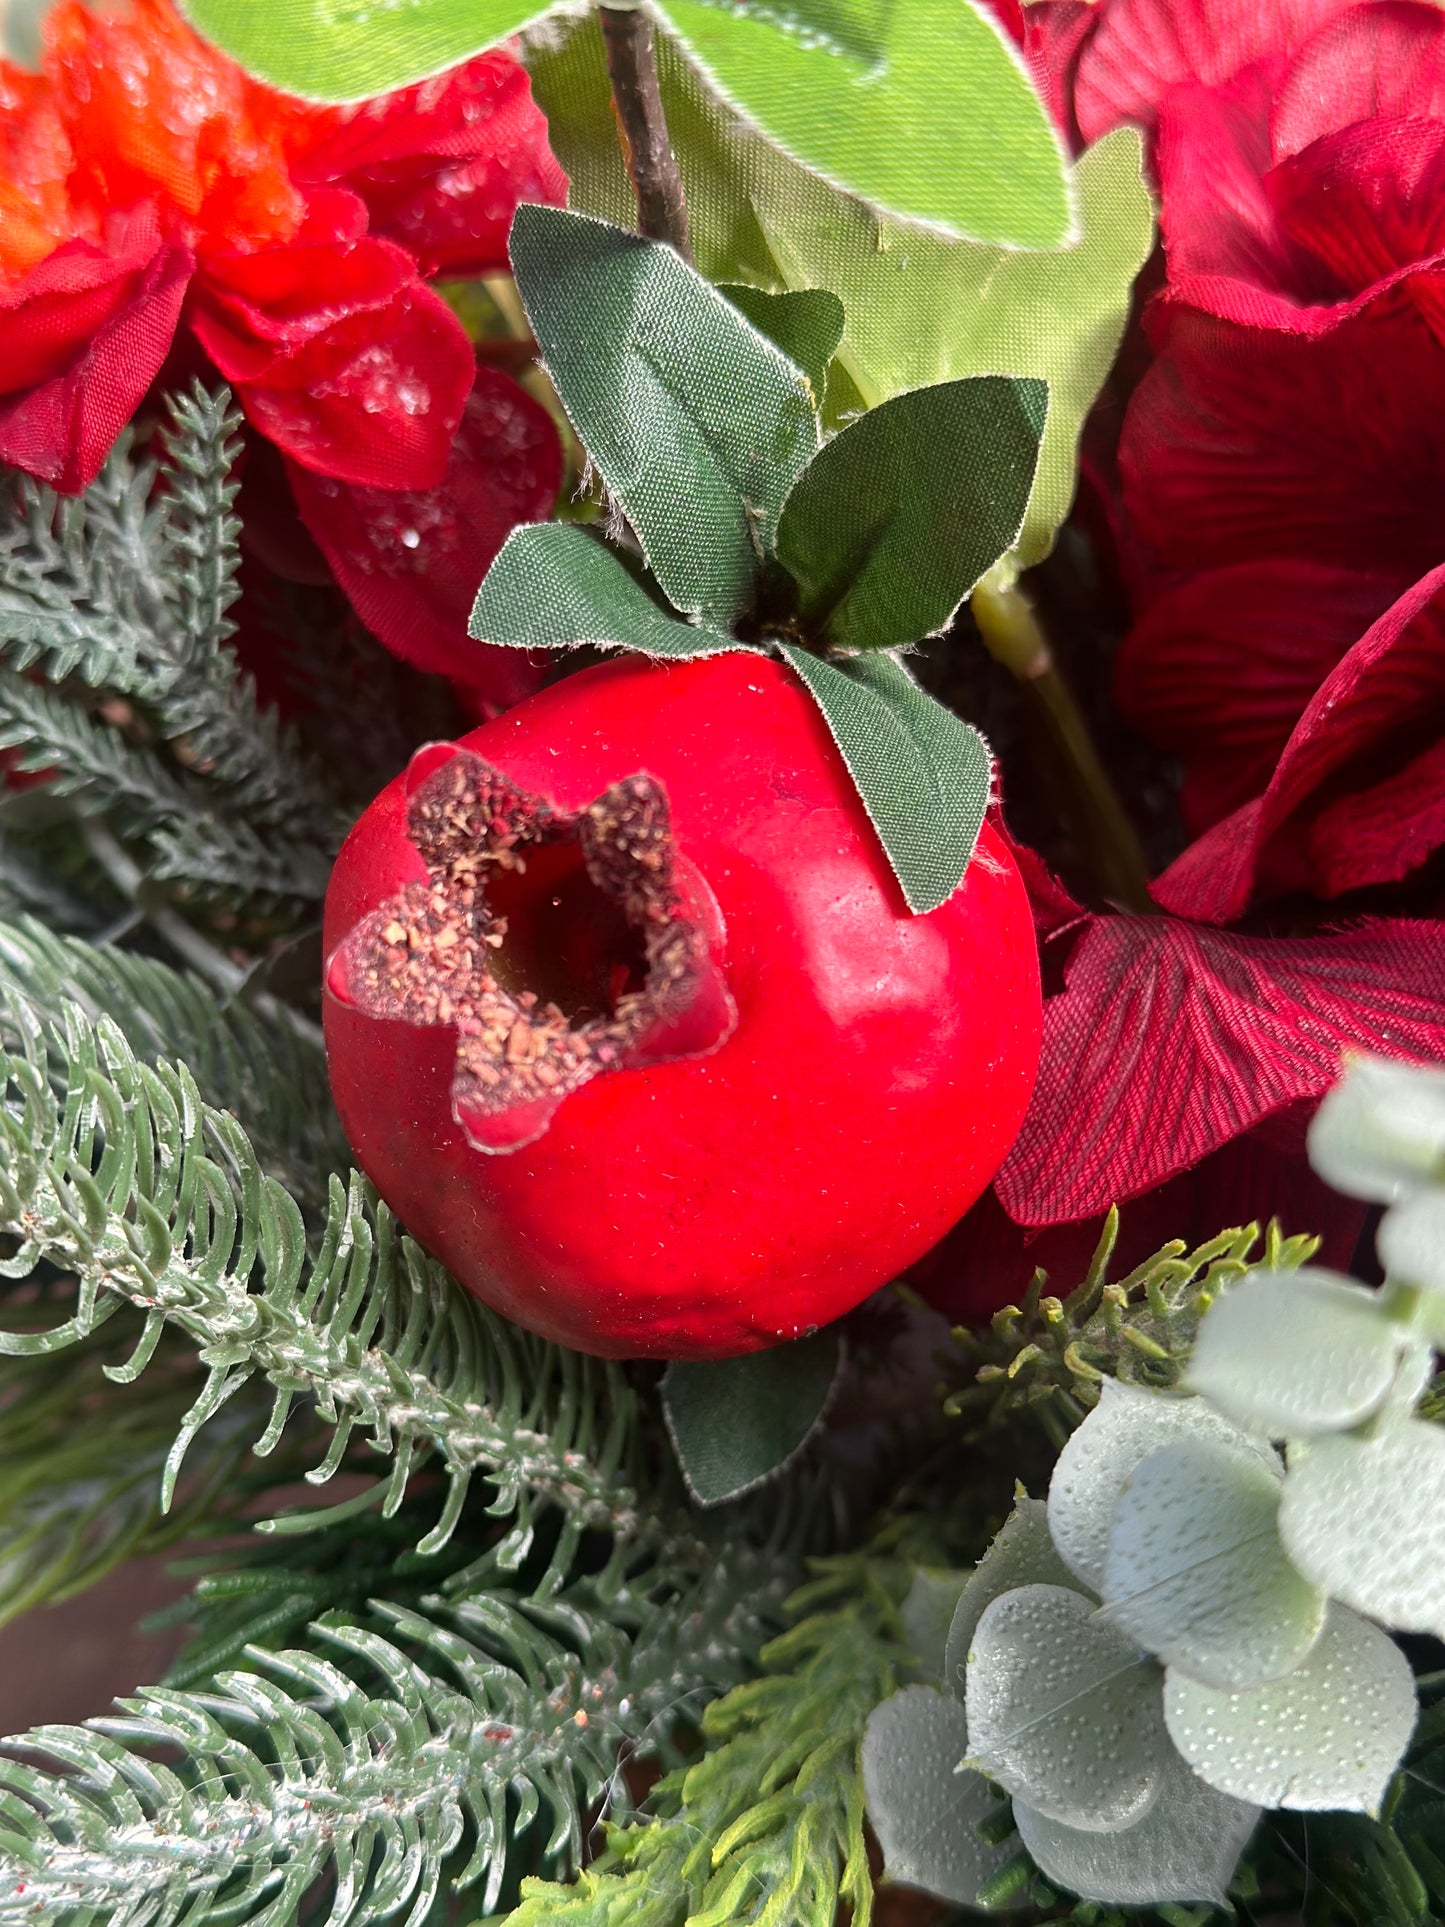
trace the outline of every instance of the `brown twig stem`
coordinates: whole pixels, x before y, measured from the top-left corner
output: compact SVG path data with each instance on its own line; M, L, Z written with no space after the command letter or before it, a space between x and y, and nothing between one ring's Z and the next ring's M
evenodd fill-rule
M628 173L637 201L639 230L645 237L669 243L685 261L692 262L687 206L681 177L672 147L659 87L653 20L640 6L599 5L598 11L614 110Z
M1145 914L1158 912L1148 890L1148 870L1140 842L1096 750L1083 717L1053 658L1047 637L1028 598L1018 584L986 579L974 590L970 605L986 648L1018 681L1023 695L1037 713L1059 758L1059 771L1078 816L1078 828L1087 849L1098 887L1106 898L1124 908Z

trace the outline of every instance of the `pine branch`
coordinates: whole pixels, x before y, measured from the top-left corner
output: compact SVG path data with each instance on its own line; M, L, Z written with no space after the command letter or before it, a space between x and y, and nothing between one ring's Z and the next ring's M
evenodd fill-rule
M8 1747L55 1762L60 1771L0 1757L0 1844L13 1877L0 1884L0 1919L48 1926L103 1918L118 1927L294 1920L304 1898L330 1908L331 1927L357 1927L386 1918L421 1923L439 1892L479 1889L482 1911L492 1911L516 1859L566 1872L578 1865L589 1808L627 1799L618 1754L650 1751L691 1705L738 1680L753 1660L774 1587L766 1558L736 1547L700 1581L681 1586L664 1568L633 1573L626 1597L585 1579L548 1598L484 1589L414 1607L378 1603L361 1625L333 1615L310 1627L307 1648L250 1654L248 1666L223 1672L205 1693L153 1688L122 1704L122 1716L39 1730Z
M638 1511L632 1480L639 1444L635 1398L618 1367L564 1351L509 1326L468 1296L407 1237L361 1179L332 1177L320 1245L308 1251L304 1217L296 1197L262 1169L252 1142L233 1116L206 1103L186 1067L140 1060L115 1021L64 1002L52 1013L7 968L0 1005L9 1099L0 1115L0 1230L19 1241L6 1273L23 1278L44 1262L79 1281L73 1316L46 1333L0 1335L0 1352L49 1354L86 1338L128 1302L146 1313L130 1374L141 1372L168 1324L193 1341L210 1375L177 1437L165 1470L167 1499L193 1435L255 1375L271 1382L275 1408L256 1452L274 1450L295 1400L312 1398L335 1435L314 1482L330 1478L358 1427L392 1463L392 1472L349 1510L374 1502L394 1511L417 1464L438 1455L450 1481L441 1517L425 1544L439 1547L450 1536L474 1474L496 1487L495 1512L517 1514L508 1544L519 1561L530 1542L537 1500L553 1500L568 1517L556 1568L565 1571L584 1529L600 1526L632 1541L665 1535L659 1513Z
M711 1704L702 1720L709 1747L702 1760L660 1781L651 1801L658 1818L610 1832L606 1849L568 1890L530 1880L507 1927L699 1927L834 1927L844 1902L854 1927L869 1927L873 1893L863 1829L863 1794L857 1755L869 1713L893 1689L895 1670L908 1659L898 1618L904 1570L880 1549L819 1562L820 1577L787 1602L799 1623L762 1650L763 1675Z

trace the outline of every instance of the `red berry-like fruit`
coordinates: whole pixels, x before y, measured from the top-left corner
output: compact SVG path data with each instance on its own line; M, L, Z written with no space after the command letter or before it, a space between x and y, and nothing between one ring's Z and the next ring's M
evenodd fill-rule
M1012 1143L1030 1095L1039 1050L1040 996L1032 918L1014 863L987 826L963 884L939 910L911 915L821 714L789 669L760 654L736 653L669 666L623 657L567 678L453 745L430 746L366 811L339 855L327 901L327 1036L333 1092L359 1162L412 1233L484 1301L520 1324L577 1349L610 1356L717 1357L789 1341L836 1318L927 1250L981 1192Z

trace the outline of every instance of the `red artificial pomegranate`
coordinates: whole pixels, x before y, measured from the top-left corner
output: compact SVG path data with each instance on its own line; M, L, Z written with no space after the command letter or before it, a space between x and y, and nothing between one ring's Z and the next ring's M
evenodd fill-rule
M522 1325L579 1350L610 1356L719 1357L789 1341L836 1318L927 1250L982 1191L1014 1139L1031 1092L1039 1048L1040 996L1032 917L1013 861L987 826L962 885L939 910L911 916L823 718L788 668L761 654L737 653L672 665L622 657L569 677L452 745L431 745L368 809L341 850L327 899L327 1036L333 1091L359 1162L412 1233L485 1302Z

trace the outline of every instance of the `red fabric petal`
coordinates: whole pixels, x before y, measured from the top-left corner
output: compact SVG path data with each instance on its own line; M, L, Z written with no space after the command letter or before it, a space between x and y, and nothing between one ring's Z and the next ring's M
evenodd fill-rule
M565 204L567 179L548 146L546 121L534 100L526 71L506 53L494 50L417 85L315 119L307 148L293 163L296 177L306 183L342 181L362 196L370 210L372 231L401 243L417 258L422 274L476 275L507 269L507 229L519 201Z
M1247 329L1186 309L1155 310L1160 356L1131 399L1121 440L1120 464L1127 510L1153 577L1259 558L1289 557L1394 577L1401 589L1433 567L1445 551L1445 439L1437 430L1445 414L1445 350L1415 313L1367 314L1317 340Z
M1156 743L1184 758L1186 776L1180 800L1188 827L1195 836L1265 789L1295 725L1326 676L1393 599L1396 586L1390 579L1303 560L1247 563L1201 573L1154 601L1125 639L1115 663L1115 700L1125 719Z
M187 249L162 242L154 217L147 211L123 225L116 223L107 249L79 240L66 244L28 273L16 288L0 296L0 458L65 492L78 493L89 485L161 367L174 335L195 263Z
M1285 1107L1319 1097L1338 1077L1344 1051L1364 1049L1407 1060L1445 1058L1445 924L1380 921L1341 933L1296 940L1252 939L1160 918L1096 918L1066 965L1064 992L1045 1003L1042 1066L1031 1109L997 1186L1008 1214L1026 1225L1088 1217L1159 1184Z
M462 326L445 303L416 279L408 255L389 243L369 238L351 244L298 247L206 260L194 317L196 336L236 390L247 416L295 462L341 480L381 488L435 487L445 471L452 439L472 380L473 357Z
M1057 126L1077 146L1082 146L1073 103L1076 69L1084 46L1097 24L1103 9L1093 0L1042 0L1026 8L1023 47L1034 81Z
M1176 913L1222 923L1236 918L1255 896L1308 892L1329 898L1348 888L1398 881L1437 846L1445 814L1439 783L1438 739L1445 728L1445 570L1444 566L1425 577L1373 624L1321 685L1291 735L1258 810L1230 819L1170 868L1154 887L1158 900Z
M1278 90L1272 114L1272 149L1276 160L1297 153L1316 140L1352 124L1382 116L1445 116L1445 18L1437 6L1409 0L1375 0L1375 4L1353 6L1323 27L1303 46Z
M547 664L519 651L479 644L467 636L467 622L480 580L513 525L550 515L561 480L561 449L554 426L546 411L506 375L481 367L467 402L441 487L425 492L395 492L356 487L291 466L290 477L302 518L362 620L392 652L425 669L457 678L495 709L506 708L539 686Z
M1152 126L1156 107L1169 87L1195 79L1215 86L1253 63L1269 59L1282 75L1286 59L1317 30L1345 10L1349 0L1104 0L1099 24L1080 57L1074 102L1082 135L1089 143L1125 120Z

